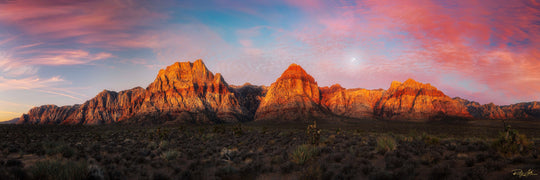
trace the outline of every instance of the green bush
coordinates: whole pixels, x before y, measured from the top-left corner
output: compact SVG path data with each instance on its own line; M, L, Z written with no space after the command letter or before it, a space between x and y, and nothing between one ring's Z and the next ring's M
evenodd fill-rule
M320 154L318 148L315 147L311 145L305 144L302 145L298 146L293 152L291 156L292 157L292 161L298 164L302 165L309 160L314 157Z
M176 159L179 155L179 152L175 150L171 150L167 151L161 154L161 158L168 160L172 160Z
M500 132L498 137L493 143L493 147L499 152L503 155L508 156L509 156L520 153L524 153L528 151L530 149L533 144L533 142L527 138L524 134L520 134L517 130L509 128L511 126L507 126L503 132Z
M75 150L69 146L69 145L62 142L46 142L42 144L43 149L44 149L46 154L50 156L58 154L62 154L63 157L69 158L75 155Z
M69 161L64 163L58 160L46 160L44 161L37 161L34 165L30 167L30 172L33 178L33 179L50 180L69 180L86 179L88 172L88 165L83 162L77 162Z
M382 136L377 138L377 142L376 151L383 153L390 151L392 151L396 149L396 142L394 138L390 136L386 135Z

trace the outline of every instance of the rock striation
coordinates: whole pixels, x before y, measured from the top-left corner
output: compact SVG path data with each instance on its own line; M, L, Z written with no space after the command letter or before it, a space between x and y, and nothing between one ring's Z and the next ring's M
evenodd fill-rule
M338 84L327 87L319 87L315 79L297 64L291 64L271 86L258 86L247 83L241 86L228 85L220 73L213 74L200 59L193 62L177 62L160 71L153 82L146 89L139 87L119 92L104 90L93 98L80 105L67 106L45 105L33 108L19 118L16 124L96 124L129 123L155 124L168 123L188 123L203 124L244 122L251 121L276 123L299 122L307 122L317 118L337 123L338 118L369 119L378 119L394 121L437 121L451 118L468 119L507 119L540 120L540 102L529 102L503 106L498 106L491 103L482 105L476 102L458 98L451 98L433 86L410 79L403 82L393 81L387 90L347 89Z

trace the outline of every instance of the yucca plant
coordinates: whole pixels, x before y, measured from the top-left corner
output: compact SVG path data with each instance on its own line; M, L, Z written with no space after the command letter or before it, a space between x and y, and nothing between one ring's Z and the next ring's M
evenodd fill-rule
M320 154L318 148L315 147L311 145L305 144L302 145L298 146L293 152L291 156L292 157L292 161L300 165L302 165L309 160L314 157Z
M383 135L383 136L377 138L377 142L376 151L383 153L395 150L396 148L396 142L394 138L392 137L387 135Z

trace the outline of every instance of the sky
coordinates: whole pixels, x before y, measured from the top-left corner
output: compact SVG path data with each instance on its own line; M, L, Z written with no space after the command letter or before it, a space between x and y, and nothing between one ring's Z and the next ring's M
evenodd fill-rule
M64 105L81 104L104 89L118 91L140 86L145 88L154 80L159 70L175 62L202 59L212 72L221 73L229 84L241 85L247 82L258 85L271 85L291 63L300 64L322 87L338 83L347 88L387 89L392 81L404 81L409 78L435 86L451 97L457 96L482 103L494 103L500 105L540 100L540 0L459 0L455 1L437 0L403 0L397 1L375 0L262 0L258 1L226 0L190 1L82 0L73 1L57 0L0 0L0 121L19 117L33 107L48 104Z

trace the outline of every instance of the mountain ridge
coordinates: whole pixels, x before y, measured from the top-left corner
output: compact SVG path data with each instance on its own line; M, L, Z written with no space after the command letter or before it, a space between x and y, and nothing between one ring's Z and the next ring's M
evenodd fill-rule
M159 71L154 81L145 88L137 87L119 92L104 90L83 104L68 106L45 105L33 108L19 118L16 124L97 124L130 123L155 124L168 123L190 123L201 124L230 123L256 121L256 122L267 121L276 123L293 122L306 122L312 119L330 119L337 117L343 117L359 119L374 119L394 121L437 121L450 118L473 119L509 119L518 118L528 120L540 120L540 102L526 102L503 106L488 104L482 104L457 97L451 98L430 84L408 79L403 82L393 81L388 89L370 89L357 88L347 89L338 84L327 87L319 87L315 79L300 66L293 63L269 86L258 86L247 83L241 86L229 85L220 73L213 74L200 59L192 62L177 62Z

